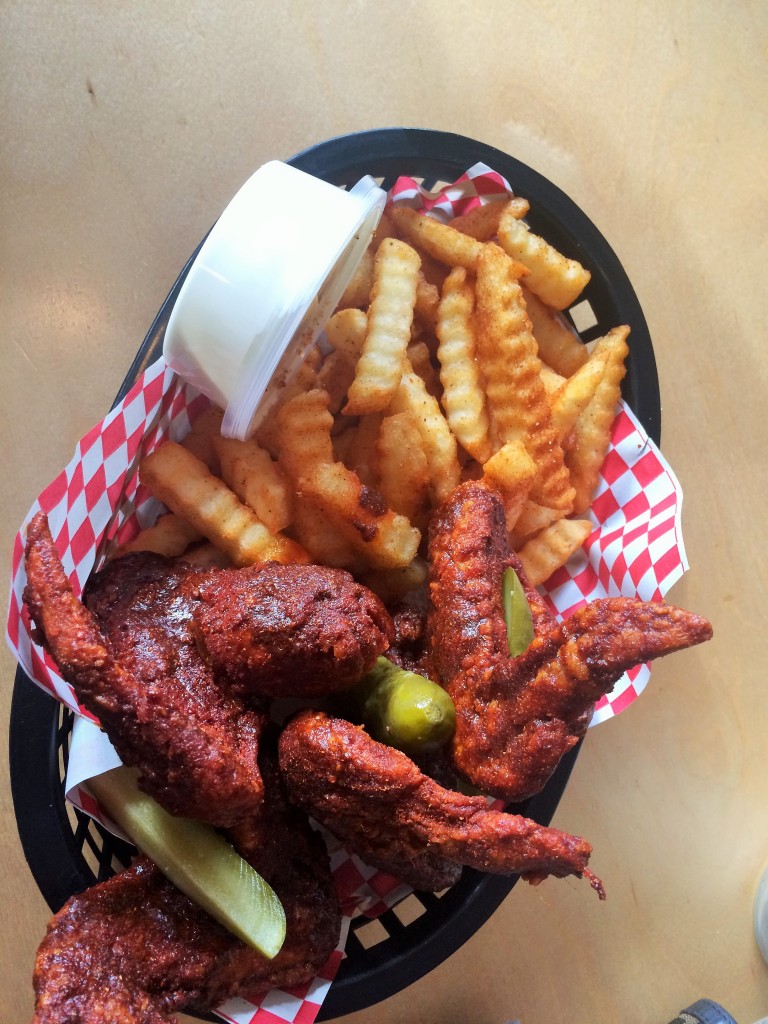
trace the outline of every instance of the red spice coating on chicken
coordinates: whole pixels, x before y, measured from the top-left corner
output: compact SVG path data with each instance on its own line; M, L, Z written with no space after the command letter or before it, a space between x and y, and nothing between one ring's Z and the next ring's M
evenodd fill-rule
M392 623L378 599L341 570L270 564L239 570L200 570L172 563L158 555L136 553L111 562L91 579L83 596L88 608L75 598L61 565L44 516L38 514L29 525L26 560L28 581L24 600L64 678L74 686L79 701L98 718L124 763L140 768L141 786L169 811L226 827L253 813L262 800L263 788L257 764L258 739L266 719L262 695L306 696L335 685L350 686L388 645Z
M575 612L562 624L552 618L538 592L527 583L518 559L509 548L503 507L497 495L480 483L468 482L458 487L434 516L430 530L430 599L429 628L431 664L456 705L457 725L451 749L456 769L484 792L512 801L520 801L540 791L562 757L585 734L597 699L609 691L627 669L644 662L710 639L712 626L702 617L662 602L646 602L629 598L597 600ZM509 657L502 596L502 577L508 565L518 573L531 606L535 636L529 648L518 658Z
M586 841L521 817L489 809L485 798L445 789L423 773L404 753L373 740L359 727L316 711L304 710L286 725L279 739L279 765L290 796L364 860L391 873L418 889L437 890L456 881L464 864L491 873L519 873L537 882L548 876L585 875L591 848ZM600 894L603 888L594 880Z
M191 596L192 613L208 663L219 679L235 693L278 697L319 696L350 688L358 682L394 637L392 622L380 600L345 571L310 565L285 566L272 563L242 569L220 570L191 577L185 589Z
M175 1010L210 1010L232 995L251 995L271 988L305 983L317 973L338 943L341 919L324 844L302 813L286 802L272 757L261 757L266 786L266 796L257 814L226 833L240 854L272 884L286 911L286 941L275 959L269 960L241 942L168 881L152 863L142 856L131 868L69 900L52 920L37 955L34 977L37 1024L167 1024Z

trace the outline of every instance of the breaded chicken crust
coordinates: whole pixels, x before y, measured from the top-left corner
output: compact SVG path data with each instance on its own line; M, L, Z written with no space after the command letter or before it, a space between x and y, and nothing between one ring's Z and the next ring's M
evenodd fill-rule
M597 700L610 691L624 672L638 664L703 642L713 636L710 622L698 615L662 602L645 602L628 597L592 601L560 624L553 619L539 593L529 585L517 557L509 546L503 507L498 495L479 482L461 484L434 515L430 528L430 606L428 621L430 663L456 705L456 729L451 752L457 770L483 791L511 802L523 800L540 791L564 754L585 734ZM512 566L522 582L532 613L535 639L520 657L510 658L503 606L503 573Z

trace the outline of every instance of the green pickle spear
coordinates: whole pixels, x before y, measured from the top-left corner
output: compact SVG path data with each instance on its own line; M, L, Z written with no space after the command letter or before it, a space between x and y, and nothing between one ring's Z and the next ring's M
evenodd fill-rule
M122 765L88 781L88 787L113 820L177 887L242 941L270 959L278 953L284 941L286 926L284 910L276 894L261 876L211 827L199 822L169 814L153 799L139 790L136 785L137 771Z
M400 668L383 657L378 657L374 666L363 679L359 693L363 723L374 738L411 754L428 752L439 748L452 736L455 728L455 708L450 697L442 687L423 676Z
M528 647L534 638L534 630L530 606L521 583L514 569L508 566L503 575L502 586L503 603L507 634L509 654L513 657L521 655Z

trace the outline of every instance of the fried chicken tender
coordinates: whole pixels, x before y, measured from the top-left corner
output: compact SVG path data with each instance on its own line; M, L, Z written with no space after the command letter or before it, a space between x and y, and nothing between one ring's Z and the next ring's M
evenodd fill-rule
M247 947L173 886L147 858L141 856L131 868L69 900L51 922L37 955L34 979L36 998L35 1024L167 1024L174 1010L206 1011L233 995L251 995L274 987L302 984L314 976L338 943L341 919L325 847L319 835L311 829L304 814L286 802L274 764L261 760L267 795L257 815L226 834L241 854L271 883L285 907L287 924L286 941L275 959L269 960Z
M378 599L341 570L267 564L236 570L199 570L147 553L132 553L109 564L87 584L83 606L74 596L62 568L44 517L38 514L28 526L26 605L64 677L72 684L81 703L98 718L124 763L140 768L140 785L169 811L226 827L255 812L264 790L257 766L258 739L266 718L259 696L314 694L355 683L388 645L392 624Z
M265 719L260 712L246 709L241 702L222 692L201 659L181 601L172 599L173 588L186 575L182 569L169 572L159 556L128 555L122 576L107 576L104 585L116 595L126 587L114 614L113 642L105 636L93 614L75 597L64 572L44 517L38 514L30 523L27 537L25 602L64 678L73 686L80 702L98 718L124 763L140 768L140 785L170 812L203 820L213 825L227 826L254 812L263 798L263 786L257 762L258 741ZM132 621L127 611L134 599L140 605ZM140 598L143 589L152 597L142 606Z
M433 517L430 532L430 611L428 624L431 664L455 703L457 723L451 751L456 769L483 791L509 801L520 801L540 791L562 757L585 734L597 700L609 691L628 668L702 642L712 637L712 626L702 617L664 603L625 598L599 599L573 613L564 623L555 622L537 591L528 584L518 559L509 548L503 507L497 495L481 484L470 481L458 487ZM502 577L507 566L513 566L525 589L533 615L535 640L519 658L509 658L502 600Z
M457 881L463 864L491 873L518 873L536 883L548 876L587 875L602 897L602 886L586 868L591 849L586 841L516 815L490 810L485 799L445 789L420 771L404 753L372 740L360 727L317 711L303 710L284 727L279 740L279 765L291 799L305 809L366 862L394 874L417 889L438 890Z
M345 571L313 565L286 566L270 563L242 569L219 570L190 580L194 598L193 615L209 662L220 680L236 693L280 697L315 697L346 689L356 684L395 637L392 622L380 600Z

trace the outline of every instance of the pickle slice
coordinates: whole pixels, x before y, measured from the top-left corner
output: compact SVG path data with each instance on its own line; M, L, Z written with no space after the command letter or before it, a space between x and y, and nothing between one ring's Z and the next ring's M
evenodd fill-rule
M235 850L222 836L205 824L169 814L153 799L139 790L136 783L138 772L122 765L89 780L88 787L105 810L142 852L150 858L170 881L242 941L270 960L278 953L284 941L286 925L283 907L273 889Z
M426 677L399 667L380 656L361 684L360 696L364 724L375 739L411 754L417 754L437 749L446 743L455 730L455 707L449 695L443 688Z
M503 575L502 586L503 605L507 630L508 648L511 656L516 657L520 655L528 648L534 637L534 630L531 611L525 592L514 569L508 566Z

